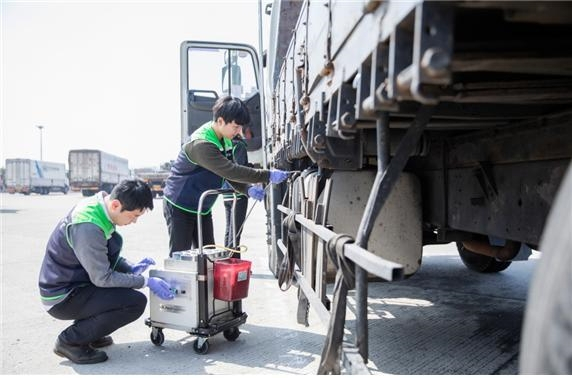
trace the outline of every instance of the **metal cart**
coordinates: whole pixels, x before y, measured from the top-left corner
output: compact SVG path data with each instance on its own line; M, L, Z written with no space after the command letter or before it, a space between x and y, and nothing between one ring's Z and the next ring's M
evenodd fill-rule
M198 249L178 252L173 252L171 257L164 260L164 270L151 270L148 276L161 278L169 283L175 295L174 300L163 300L154 295L150 295L150 316L144 323L152 329L150 337L154 345L161 346L164 341L163 328L182 330L197 337L193 344L194 352L205 355L209 348L208 338L221 332L228 341L235 341L240 335L239 326L246 322L247 314L242 311L242 299L246 297L251 273L249 261L229 257L229 252L222 248L204 248L203 243L201 211L204 199L208 196L234 192L230 189L206 190L199 199L198 232ZM220 271L223 276L217 283L214 275ZM234 215L232 229L236 241ZM232 214L236 203L236 194L233 201ZM227 286L221 286L221 282L225 282ZM232 288L228 287L230 279Z

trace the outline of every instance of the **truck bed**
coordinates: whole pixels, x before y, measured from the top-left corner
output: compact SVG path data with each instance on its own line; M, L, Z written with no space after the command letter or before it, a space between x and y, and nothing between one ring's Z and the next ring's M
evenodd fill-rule
M445 235L449 229L487 234L537 245L550 204L572 155L572 38L572 6L565 2L365 2L331 1L325 5L320 2L305 2L300 8L295 32L288 30L276 39L289 45L273 87L275 100L269 133L273 151L271 159L276 166L289 169L314 165L329 170L363 170L376 164L376 123L382 113L388 116L391 157L421 108L431 107L431 117L405 170L416 174L422 180L426 243L436 242L433 231L439 228L441 241L455 240ZM491 211L498 215L491 220ZM462 214L472 214L471 220Z

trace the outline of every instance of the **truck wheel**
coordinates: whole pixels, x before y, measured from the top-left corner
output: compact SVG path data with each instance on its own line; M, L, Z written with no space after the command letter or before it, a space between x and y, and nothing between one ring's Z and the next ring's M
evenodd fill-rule
M520 364L520 374L572 374L572 237L571 233L572 227L572 164L561 185L558 194L552 206L540 243L540 248L542 255L534 273L529 289L523 325L523 335L519 360Z
M511 261L499 261L492 257L487 256L475 253L465 248L462 242L456 242L458 252L464 265L471 270L478 272L485 273L496 273L502 271L506 269L511 265Z

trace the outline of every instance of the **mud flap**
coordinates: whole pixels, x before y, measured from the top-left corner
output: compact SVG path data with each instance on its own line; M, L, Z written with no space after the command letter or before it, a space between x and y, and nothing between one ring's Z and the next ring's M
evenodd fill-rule
M299 287L298 289L298 299L297 320L298 324L302 324L308 327L309 325L309 313L310 305L309 301L303 292Z

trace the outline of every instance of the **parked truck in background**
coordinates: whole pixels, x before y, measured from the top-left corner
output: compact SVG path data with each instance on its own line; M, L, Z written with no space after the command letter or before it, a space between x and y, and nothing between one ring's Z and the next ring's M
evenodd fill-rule
M245 100L253 119L245 128L251 139L251 154L259 156L263 166L296 172L286 184L268 186L266 201L270 268L285 288L294 283L300 291L299 321L305 323L310 304L328 327L319 373L340 373L340 360L349 372L367 373L368 346L367 291L370 276L393 282L413 276L423 262L423 245L456 243L461 260L468 268L485 274L506 270L516 260L526 260L532 249L561 256L562 264L569 264L571 251L542 250L540 240L557 191L570 200L572 185L560 187L572 156L572 5L565 2L525 2L341 1L321 1L276 1L265 8L271 15L269 44L263 60L250 45L215 42L187 41L181 44L181 99L182 141L211 116L211 107L218 97L230 94ZM572 342L566 326L572 322L570 308L526 310L546 313L542 321L556 326L566 346ZM355 325L351 341L344 333L347 294L355 288ZM563 276L563 288L540 294L569 304L572 280ZM558 342L537 349L558 357ZM570 217L560 227L555 234L570 235ZM333 293L327 294L327 286L333 284Z
M7 192L12 194L17 193L21 193L27 195L31 193L36 193L46 195L52 192L60 192L67 194L69 188L68 179L66 173L65 164L29 159L6 159L5 184Z
M138 169L134 169L134 176L142 180L148 184L152 192L154 197L163 197L163 190L165 186L165 182L170 172L166 170L161 169L143 168Z
M69 176L70 185L73 190L81 191L83 196L90 196L101 190L105 191L109 193L117 183L130 177L130 173L127 159L110 154L103 151L91 149L77 149L69 151Z

